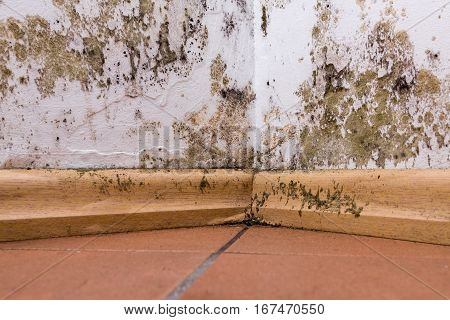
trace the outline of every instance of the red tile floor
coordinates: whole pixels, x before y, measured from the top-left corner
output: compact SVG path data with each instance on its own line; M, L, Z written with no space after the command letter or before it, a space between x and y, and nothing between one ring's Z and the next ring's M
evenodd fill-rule
M340 234L267 227L230 226L178 229L120 234L0 243L0 298L9 299L445 299L450 297L450 247Z

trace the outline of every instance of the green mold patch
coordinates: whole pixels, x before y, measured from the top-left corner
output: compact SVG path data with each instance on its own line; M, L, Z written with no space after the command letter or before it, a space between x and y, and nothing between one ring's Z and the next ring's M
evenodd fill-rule
M260 27L264 38L268 35L268 29L270 12L275 8L280 9L285 9L287 5L292 1L290 0L262 0L260 1L261 5L261 13L260 20L261 22Z
M125 174L117 174L114 176L104 174L98 170L86 169L77 169L78 176L75 180L71 178L67 178L67 184L71 184L76 183L76 180L83 179L88 178L86 179L92 180L93 187L97 188L101 194L105 195L110 196L112 192L129 193L136 190L142 186L137 185L137 182L132 180L131 177Z
M141 19L145 18L145 16L149 14L151 18L152 13L153 14L155 5L153 1L149 0L139 0L139 15Z
M152 185L152 182L142 180L137 177L133 177L125 173L117 173L113 175L104 173L102 169L97 170L86 168L88 169L77 169L77 178L66 178L66 185L72 185L76 184L81 180L89 181L95 189L97 189L102 195L107 196L117 193L127 196L142 192L148 192L150 197L157 199L161 199L161 193L149 191L148 187ZM181 191L180 187L175 184L175 187Z
M118 174L116 174L117 185L117 189L122 192L130 192L132 191L132 187L135 186L135 182L129 177L121 178L122 177Z
M96 0L100 15L92 16L78 12L78 1L66 0L53 0L53 5L60 9L60 15L51 22L39 16L27 16L21 20L10 18L0 22L0 96L5 96L9 93L13 93L17 87L35 83L42 97L47 97L54 94L56 84L58 80L78 82L83 90L88 91L95 87L101 88L103 93L112 85L124 85L129 84L141 86L163 84L167 73L176 73L181 77L187 76L195 63L202 62L202 53L207 43L207 29L203 25L203 17L206 7L194 1L186 1L181 8L170 1L160 3L147 0L141 0L133 5L127 0ZM185 16L185 22L170 24L167 15L181 9ZM119 66L124 58L130 65L127 71L114 71L105 64ZM124 48L123 57L109 54L111 44ZM178 34L182 32L184 38L176 43L170 43L168 35L172 32ZM166 17L161 23L157 23L154 14L157 9L159 16ZM25 70L26 74L20 74L12 70ZM125 9L131 5L135 7L132 10ZM38 77L34 76L33 70L37 71ZM30 80L19 82L20 78Z
M210 68L211 90L211 94L215 95L216 94L220 91L223 85L228 85L229 81L229 80L225 73L227 67L223 60L222 59L221 55L218 55L212 62Z
M165 21L161 24L159 34L159 41L158 39L159 49L158 47L159 58L154 68L155 72L159 69L161 65L166 65L171 63L177 60L177 56L176 52L171 49L168 38L169 32L169 23L166 15Z
M300 218L304 211L310 211L322 213L331 213L340 214L345 213L353 215L355 217L359 217L365 208L357 204L354 197L344 192L344 186L334 181L332 187L324 188L319 186L315 191L298 181L291 180L289 183L281 182L278 184L272 184L270 193L266 191L254 194L252 198L252 203L255 208L257 214L270 198L275 198L272 200L281 202L283 206L291 206L291 208L299 208L298 211Z
M326 189L319 187L316 192L312 192L312 189L297 181L291 181L287 184L281 182L278 187L278 189L282 195L286 197L286 206L289 201L299 199L301 202L301 207L299 211L300 216L305 208L319 212L331 212L339 214L343 213L349 213L358 218L363 210L363 206L358 206L354 197L344 193L344 187L333 181L333 187Z
M2 62L0 59L0 93L4 94L3 95L7 92L9 88L9 84L8 80L12 75L12 71L9 69L4 65L2 65L6 62Z
M174 131L186 145L182 166L197 166L209 168L251 168L253 161L252 151L248 149L248 131L250 127L248 112L255 97L250 84L243 88L239 88L226 73L227 67L219 54L212 62L210 67L211 85L211 91L217 102L214 113L210 115L206 106L197 111L188 113L183 121L178 121L173 124Z
M428 70L419 70L418 74L417 75L417 81L416 88L415 88L417 96L422 97L427 95L431 95L432 96L440 93L441 91L441 84L438 78Z
M262 4L263 2L265 6L269 7L273 7L283 9L285 9L287 5L292 1L290 0L262 0Z
M61 78L65 78L71 81L79 81L83 89L87 89L89 82L89 75L93 76L95 72L89 62L83 57L81 53L66 49L70 41L68 37L61 34L56 33L51 30L49 22L38 16L28 16L25 20L21 21L12 18L8 18L6 23L0 23L0 30L3 30L2 36L9 43L9 47L1 52L0 60L8 62L13 54L15 58L20 64L29 64L31 60L41 66L38 70L39 75L35 80L38 88L43 96L47 96L52 95L57 79ZM10 78L12 81L15 75L11 72L2 75L3 82ZM0 92L4 95L7 93L4 87ZM14 86L7 88L13 92Z
M296 138L301 151L291 159L295 168L312 169L319 167L346 167L351 163L358 167L365 167L371 163L375 163L377 167L384 167L388 161L396 165L418 156L421 147L425 146L430 149L447 147L446 143L448 134L448 110L442 109L442 102L446 100L443 88L446 86L429 70L418 68L414 63L414 47L405 31L396 31L394 22L390 20L383 20L377 23L368 32L364 40L366 48L364 53L357 53L344 45L333 41L333 35L339 15L330 1L318 1L316 7L317 22L312 31L312 46L311 56L314 66L310 79L302 83L296 93L303 108L297 112L298 120L302 125ZM334 64L338 62L349 61L345 66ZM365 65L365 69L358 66Z
M256 214L258 214L260 210L265 204L269 198L270 197L270 193L264 191L261 194L257 193L254 194L251 199L251 207L253 210L253 206L255 208L256 212ZM249 219L247 220L253 220L254 217L255 219L255 215L254 214L250 214L252 215L248 217Z
M104 71L103 68L105 62L105 58L103 53L104 43L100 42L96 37L92 37L83 38L83 42L84 46L83 52L87 59L88 63L91 68L96 74L102 76Z

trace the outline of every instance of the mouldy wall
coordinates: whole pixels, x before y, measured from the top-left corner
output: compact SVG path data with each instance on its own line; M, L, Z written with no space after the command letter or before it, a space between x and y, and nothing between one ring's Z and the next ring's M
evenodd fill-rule
M0 0L0 168L39 167L66 168L70 167L225 168L302 169L345 168L449 168L450 46L446 30L450 29L449 6L445 1L405 1L357 0L353 1L309 0L153 0L51 0Z
M244 137L241 133L250 125L248 115L252 108L254 99L253 86L253 3L240 0L1 0L0 8L0 168L37 167L63 168L74 167L184 167L232 166L240 150Z
M255 165L265 169L382 168L441 168L449 166L450 58L450 44L447 33L450 28L450 4L445 1L363 0L344 1L324 0L260 0L255 6L256 95L260 126L265 129L262 146L256 152L261 155Z

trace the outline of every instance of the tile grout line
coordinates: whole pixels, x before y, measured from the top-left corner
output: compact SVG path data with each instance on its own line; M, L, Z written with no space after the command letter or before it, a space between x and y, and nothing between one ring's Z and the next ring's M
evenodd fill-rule
M0 248L0 252L23 251L65 252L77 251L78 252L86 252L90 253L94 252L105 253L172 253L181 254L204 253L209 251L195 250L164 250L142 249L135 249L131 250L123 249L88 249L66 248L36 248L33 247L29 248ZM331 254L309 253L283 253L261 252L251 251L247 252L239 251L228 251L223 254L248 255L282 256L306 256L329 257L367 257L365 258L379 257L378 254L369 255L367 254L362 255L348 254ZM423 260L431 260L442 259L446 260L449 258L445 258L433 256L422 256L418 257L414 256L408 256L386 255L392 258L403 258L407 259L411 258Z
M38 273L32 278L17 287L11 291L3 297L0 297L0 300L6 300L14 294L26 287L41 277L54 268L73 256L77 251L69 251L67 255L64 256L60 259L51 264L46 268L42 271ZM150 198L143 206L139 206L135 211L125 215L117 221L100 233L95 235L86 242L77 248L80 251L91 243L96 241L99 238L103 236L111 229L115 226L125 221L131 217L135 214L140 210L146 207L146 206L153 201Z
M190 274L178 285L164 298L167 300L179 300L181 297L192 285L208 268L212 266L219 256L223 253L237 241L241 238L241 236L250 228L246 226L242 229L226 243L216 251L213 253L205 260Z
M325 257L348 258L348 257L353 258L351 257L357 258L361 257L366 258L374 258L380 256L377 254L370 255L366 254L362 255L348 254L331 254L309 253L274 253L266 252L268 253L260 252L249 252L233 251L229 251L225 254L232 255L230 254L239 255L276 256L282 256L307 257L305 256ZM449 260L449 258L445 258L430 256L422 256L418 257L414 256L406 256L386 255L387 257L396 258L408 259L431 260Z
M187 254L194 253L205 253L205 252L209 253L211 251L201 250L171 250L135 249L89 249L67 248L0 248L0 252L10 251L33 251L56 252L69 252L73 251L80 252L86 252L115 253L189 253Z
M371 250L371 251L375 253L398 268L398 269L402 271L411 277L443 298L448 300L449 298L423 280L393 260L395 258L390 258L382 253L380 252L362 239L356 235L350 233L346 233L348 234L355 239ZM340 225L335 222L334 222L324 215L323 217L327 220L335 225L345 232L346 230Z

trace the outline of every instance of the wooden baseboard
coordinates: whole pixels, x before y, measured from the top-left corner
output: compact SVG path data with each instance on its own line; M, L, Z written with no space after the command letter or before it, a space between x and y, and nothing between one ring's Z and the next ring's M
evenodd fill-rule
M380 237L438 244L450 245L450 170L343 170L340 171L290 172L265 172L255 175L253 190L253 211L255 218L264 223L291 227Z
M168 228L211 225L242 221L250 203L253 173L247 171L229 170L189 170L167 171L135 170L110 170L88 171L64 170L0 170L0 241L7 241L65 236L134 231Z
M251 171L233 170L107 170L90 171L69 170L0 170L0 241L8 241L79 235L212 225L242 221L251 217L257 222L299 228L328 231L450 245L450 170L355 170L298 172L260 172L255 174Z

